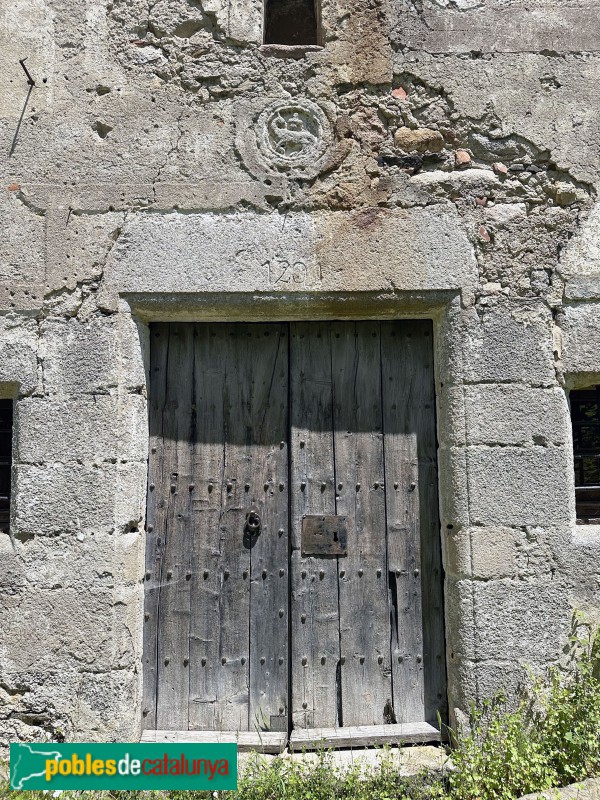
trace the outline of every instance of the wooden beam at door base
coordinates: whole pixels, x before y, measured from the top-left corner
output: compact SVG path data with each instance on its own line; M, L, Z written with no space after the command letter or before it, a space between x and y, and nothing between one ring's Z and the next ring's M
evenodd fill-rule
M142 732L141 743L237 743L239 752L247 752L252 751L269 754L278 754L284 751L287 741L287 734L283 732L237 732L215 731L202 731L146 730Z
M292 732L290 740L290 749L295 751L312 750L323 748L332 748L339 749L346 748L367 747L388 744L406 744L442 741L440 731L428 723L411 723L340 728L321 728L296 730Z

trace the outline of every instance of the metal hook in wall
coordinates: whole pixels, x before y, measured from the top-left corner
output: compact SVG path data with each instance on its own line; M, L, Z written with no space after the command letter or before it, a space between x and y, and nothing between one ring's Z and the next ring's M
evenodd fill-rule
M30 86L34 86L35 85L35 81L32 77L27 68L24 62L25 62L26 59L20 59L19 62L21 65L27 77L27 81Z

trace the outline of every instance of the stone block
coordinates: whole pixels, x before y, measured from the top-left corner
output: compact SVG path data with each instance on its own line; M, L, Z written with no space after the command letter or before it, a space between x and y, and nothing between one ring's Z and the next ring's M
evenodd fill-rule
M600 796L600 778L590 778L584 781L580 781L569 786L558 789L552 789L542 793L537 792L523 796L518 800L597 800Z
M27 577L27 572L23 565L22 560L18 557L15 546L19 544L14 542L8 534L4 533L0 533L0 588L0 595L11 595L17 598L17 603L22 592L27 586L28 582ZM2 603L7 601L3 596Z
M515 658L481 659L475 661L458 657L448 661L448 674L452 687L450 694L450 704L453 711L451 725L456 728L456 724L465 723L468 719L473 701L480 703L493 697L499 692L503 692L507 696L509 708L514 708L518 695L518 690L529 682L529 670ZM542 671L538 666L537 672Z
M0 118L9 120L10 137L7 143L12 148L15 130L21 114L28 87L19 61L26 52L30 66L33 62L39 75L47 77L52 72L56 57L56 45L54 25L54 18L47 0L34 0L24 4L21 0L17 0L4 9L2 32L2 47L0 55L0 65L6 81L6 88L0 95ZM43 85L40 79L35 97L36 108L45 108L49 93L39 89ZM8 167L9 162L5 160L3 174L10 174L14 171ZM18 156L17 141L13 152Z
M8 671L2 662L2 684L0 688L0 701L7 716L4 720L0 734L0 747L7 749L11 741L34 742L56 741L63 737L72 738L73 730L71 718L74 697L76 697L80 675L75 668L60 667L56 664L54 669L46 671L38 671L35 664L29 669L22 669L15 673Z
M18 607L1 607L0 648L2 655L2 672L16 673L33 669L42 672L55 670L58 666L65 669L86 665L98 670L109 667L112 659L112 590L88 588L87 591L63 588L47 589L32 587L23 596Z
M474 587L474 598L476 621L475 650L479 659L500 659L504 656L530 665L547 663L558 660L569 633L572 613L570 586L562 580L540 580L536 582L527 582L504 579L484 582L475 582Z
M508 702L507 708L514 708L518 702L519 690L531 683L530 671L539 674L545 670L545 663L536 663L524 661L519 661L519 653L509 653L504 660L501 653L497 658L480 660L474 666L476 674L479 701L490 699L498 692L504 693Z
M113 570L115 585L121 587L138 584L144 575L145 563L145 533L140 529L116 534L112 537L113 559Z
M467 465L469 476L469 504L471 523L476 525L507 526L545 525L550 519L554 525L571 523L574 519L574 498L572 494L572 463L569 451L562 447L543 447L534 446L521 448L509 447L467 447Z
M431 152L440 152L444 146L444 137L439 131L425 128L413 129L402 127L397 129L394 135L394 142L397 147L406 152L411 152L415 151L420 153Z
M469 501L467 479L466 448L441 446L438 451L438 469L439 481L440 515L442 533L469 527Z
M494 528L473 527L446 536L446 570L449 575L484 580L505 577L516 577L518 572L518 544L524 536L520 529L498 527Z
M465 387L465 397L468 444L509 445L532 445L565 444L571 440L569 412L565 392L561 388L543 389L508 384L482 385Z
M562 575L569 576L573 586L573 606L584 613L587 618L592 621L595 627L600 627L600 604L598 600L598 595L600 587L600 525L577 525L567 529L554 531L553 541L557 570Z
M115 501L117 488L117 468L115 464L105 463L89 465L51 463L46 465L17 465L13 472L15 479L14 492L13 532L17 537L38 534L82 533L113 530L115 522Z
M139 581L137 585L125 586L117 586L113 596L114 605L112 635L112 661L111 666L115 669L136 669L142 658L144 606L144 587Z
M17 403L17 446L14 460L31 463L49 462L100 461L115 458L122 444L119 438L117 406L117 398L113 391L112 395L90 395L32 397L26 398ZM122 425L124 433L128 425Z
M148 469L147 462L129 462L128 463L118 464L116 476L116 491L114 513L116 529L123 532L132 529L136 529L140 526L145 515L147 479Z
M392 287L396 290L453 289L477 285L477 268L473 252L455 209L440 205L417 210L368 208L349 213L333 212L280 214L237 213L220 215L171 213L158 216L138 216L126 224L123 233L112 252L107 269L111 286L122 292L142 293L238 292L375 291ZM165 271L165 253L169 253L169 269Z
M567 376L569 383L578 384L577 373L592 373L591 379L596 382L600 382L600 320L600 301L598 302L584 302L565 306L557 319L562 333L562 367Z
M118 409L117 424L119 444L117 450L119 459L130 461L146 461L148 453L148 417L147 400L145 395L125 393L121 393L118 400Z
M103 742L112 741L139 741L141 733L141 714L132 713L133 709L137 709L141 700L141 675L132 669L101 673L82 673L77 688L77 703L73 713L73 722L77 734L74 740Z
M150 333L149 325L132 317L129 307L121 301L119 308L117 327L120 379L120 384L123 389L132 392L136 392L147 395L147 370L149 369Z
M0 208L0 228L3 232L0 242L0 282L6 282L19 288L42 284L44 280L44 216L28 207L20 200L18 192L2 192Z
M121 231L123 217L122 213L111 212L90 215L80 214L72 214L67 204L53 205L47 215L48 260L47 279L47 291L74 290L78 283L99 281L102 276L104 264Z
M19 394L23 395L32 393L38 388L40 373L37 356L38 342L38 330L36 321L7 315L0 317L0 397L13 397Z
M410 13L411 8L401 3L395 13L395 44L415 50L436 54L466 53L474 50L487 53L525 54L546 49L565 53L581 51L594 51L598 49L597 12L593 2L583 2L574 7L552 4L540 0L533 5L520 1L511 5L511 23L507 26L504 14L505 6L500 2L487 2L483 4L475 0L433 0L424 10L423 14ZM460 12L460 20L455 19Z
M571 293L570 282L580 277L585 278L589 277L598 280L600 276L600 203L596 203L591 210L587 218L582 224L576 235L571 238L561 254L561 274L568 279L566 293L568 299Z
M450 300L437 320L435 331L435 338L436 388L437 394L441 397L443 392L449 385L462 384L464 377L464 364L463 341L465 334L466 318L460 302L465 293L461 293Z
M61 588L84 592L91 587L101 589L129 588L138 586L144 571L144 537L141 531L122 534L80 532L58 536L37 536L24 540L16 539L12 543L8 535L0 534L0 585L22 595L22 590L31 585L31 576L35 574L35 586L44 589Z
M499 528L470 528L470 533L472 561L472 573L474 578L487 580L497 578L514 576L516 572L517 549L516 540L521 536L514 529L498 527Z
M109 388L117 385L119 372L114 319L108 317L92 318L84 323L74 319L68 321L48 320L43 324L40 346L40 355L43 360L44 384L47 392L53 394L62 394L107 393Z
M443 538L443 547L444 569L447 576L454 578L472 576L472 562L470 528L464 528L456 531L446 531L446 535Z
M458 726L469 713L472 704L477 696L476 665L472 659L464 658L448 653L447 662L448 693L450 724L453 729L457 730Z
M562 529L533 527L513 528L497 526L493 527L474 527L449 534L445 537L446 551L445 567L447 574L457 578L470 577L476 580L487 580L508 577L529 580L541 577L552 578L557 571L563 574L581 574L581 579L592 570L593 561L588 554L579 554L579 569L570 564L568 568L560 561L573 550L570 528L566 527Z
M392 53L388 28L385 22L386 17L381 12L383 7L366 4L360 0L350 0L342 11L337 3L330 0L323 0L321 12L326 59L332 66L331 80L335 83L383 84L391 82L392 72L391 57Z
M459 658L474 658L475 634L475 621L473 600L474 596L473 588L474 584L471 580L447 578L445 585L447 661Z
M264 9L262 0L229 0L226 17L227 21L227 34L229 39L237 42L259 44L263 42L263 27Z
M148 437L146 401L142 395L124 393L119 396L113 388L109 394L63 396L59 395L27 397L17 402L15 422L17 426L16 447L13 458L15 462L27 463L88 461L99 462L113 459L142 461L147 457Z
M437 391L437 433L440 444L448 446L463 446L467 443L466 434L465 407L465 391L462 385L444 384Z
M600 300L600 272L593 275L575 275L569 279L565 286L564 294L567 301L579 301Z
M484 382L522 382L528 384L550 386L555 384L551 313L543 304L533 301L529 303L508 303L487 309L480 315L473 309L465 314L465 325L463 345L464 355L464 380L471 383Z

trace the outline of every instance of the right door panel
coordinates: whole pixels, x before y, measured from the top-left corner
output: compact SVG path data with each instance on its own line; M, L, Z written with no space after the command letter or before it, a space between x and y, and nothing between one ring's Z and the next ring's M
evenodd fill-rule
M435 720L437 709L444 715L445 687L441 567L438 518L432 326L429 321L345 322L292 324L290 333L291 457L291 643L292 715L294 727L341 727ZM302 517L317 515L342 516L348 539L346 555L308 552L302 541Z

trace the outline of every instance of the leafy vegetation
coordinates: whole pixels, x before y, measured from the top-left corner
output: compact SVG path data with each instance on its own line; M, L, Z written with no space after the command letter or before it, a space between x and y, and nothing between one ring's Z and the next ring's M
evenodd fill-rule
M334 766L332 753L325 751L318 753L314 759L303 761L284 759L267 760L258 755L247 764L236 792L185 791L155 792L64 792L59 795L61 800L170 800L396 800L400 798L408 800L427 800L432 797L433 785L430 776L424 775L406 779L399 775L390 750L382 749L377 765L369 769L356 762L353 767L340 770ZM9 792L7 783L0 791L0 797L7 800L47 800L53 793L33 792Z
M365 768L358 764L342 771L334 766L332 753L322 751L313 760L299 761L285 759L267 760L258 756L247 765L236 792L62 792L59 800L228 800L514 800L523 794L566 785L600 773L600 636L593 637L584 620L578 617L571 641L573 662L569 672L553 668L541 679L533 679L528 691L519 698L516 707L500 693L471 712L469 730L450 731L453 768L443 774L425 773L413 778L400 778L390 750L382 749L377 767ZM0 784L0 798L8 800L48 800L54 792L11 792L7 782Z
M561 787L600 773L600 635L592 636L590 628L580 616L576 615L571 643L571 668L565 672L552 667L542 679L534 679L528 692L521 697L515 709L510 708L505 697L500 693L471 713L470 731L458 736L451 732L455 747L452 757L455 769L447 778L448 796L455 800L511 800L525 794L554 787Z

